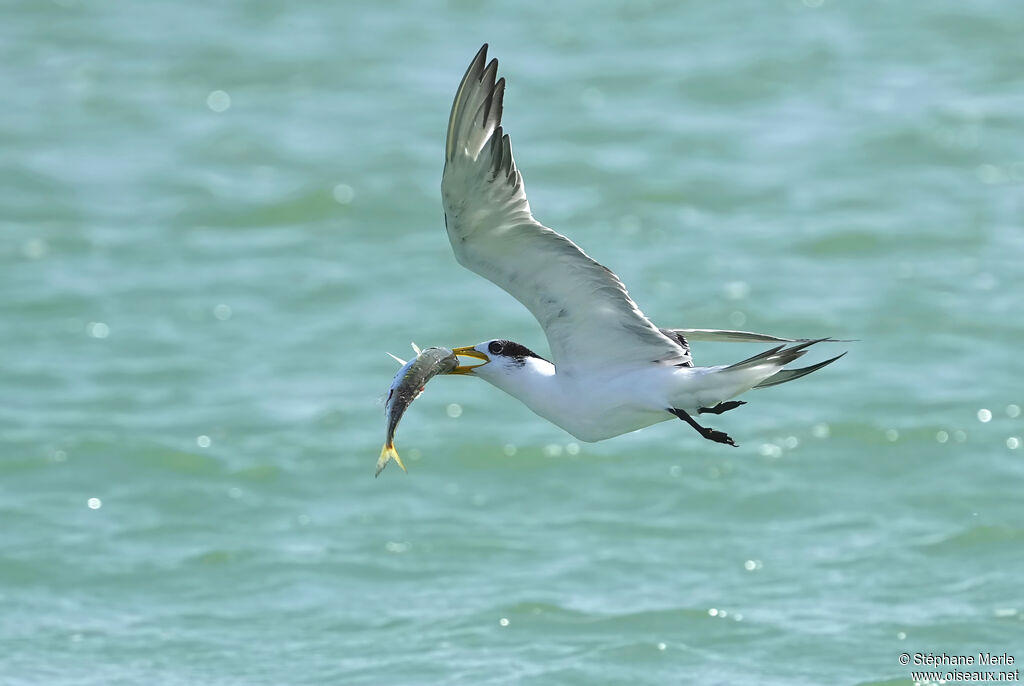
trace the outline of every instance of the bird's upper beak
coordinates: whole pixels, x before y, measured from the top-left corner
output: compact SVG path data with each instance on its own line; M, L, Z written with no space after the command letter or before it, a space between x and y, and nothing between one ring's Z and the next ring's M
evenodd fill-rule
M473 369L491 362L488 356L478 351L471 346L452 348L452 350L458 356L466 356L484 361L482 363L473 365L461 365L451 372L451 374L473 374Z

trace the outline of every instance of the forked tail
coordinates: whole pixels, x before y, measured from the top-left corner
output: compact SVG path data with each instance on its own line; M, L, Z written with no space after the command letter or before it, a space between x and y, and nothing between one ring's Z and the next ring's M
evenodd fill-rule
M407 471L398 453L395 449L393 443L388 442L383 447L379 458L376 467L375 477L377 477L386 466L390 460L394 460L403 471Z
M841 355L808 367L786 370L784 366L804 355L810 346L831 339L816 339L787 346L783 344L729 366L714 368L712 372L703 376L700 388L694 389L701 404L699 408L705 411L754 388L763 388L776 385L797 379L836 361Z
M782 367L805 354L807 348L816 343L833 340L829 338L804 341L798 345L788 347L782 345L730 366L728 369L738 370L742 369L775 368L767 377L755 384L752 388L764 388L788 382L802 377L826 366L842 357L845 353L811 366L794 369L783 369Z
M788 382L802 377L826 366L844 356L846 352L837 356L807 367L794 369L782 369L764 381L758 384L755 388L764 388Z

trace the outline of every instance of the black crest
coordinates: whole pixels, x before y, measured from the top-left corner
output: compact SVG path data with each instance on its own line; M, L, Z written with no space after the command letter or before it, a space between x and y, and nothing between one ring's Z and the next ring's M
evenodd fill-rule
M545 359L540 356L528 348L516 342L502 339L491 341L488 345L488 353L492 355L506 357L518 362L520 366L525 363L525 359L529 357L540 359Z

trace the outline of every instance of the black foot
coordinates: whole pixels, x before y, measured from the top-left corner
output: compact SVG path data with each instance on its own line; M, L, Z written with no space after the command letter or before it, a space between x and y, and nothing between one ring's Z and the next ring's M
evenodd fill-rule
M699 425L686 411L675 408L667 408L667 411L691 425L692 427L706 439L716 442L731 445L737 448L737 445L732 438L723 432Z
M706 428L700 432L704 438L716 442L730 445L734 447L738 447L732 438L724 432L708 428Z
M744 401L730 401L721 403L711 408L698 408L698 414L703 414L705 413L717 415L736 408L747 403Z

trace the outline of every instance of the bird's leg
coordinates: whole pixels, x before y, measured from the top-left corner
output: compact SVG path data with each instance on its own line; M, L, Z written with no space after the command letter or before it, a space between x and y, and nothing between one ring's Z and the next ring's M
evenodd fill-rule
M692 427L706 439L736 447L734 440L724 432L719 431L699 425L686 411L675 408L667 408L667 411L691 425Z
M708 413L717 415L736 408L747 403L744 401L729 401L720 403L710 408L704 407L698 409L698 414Z

